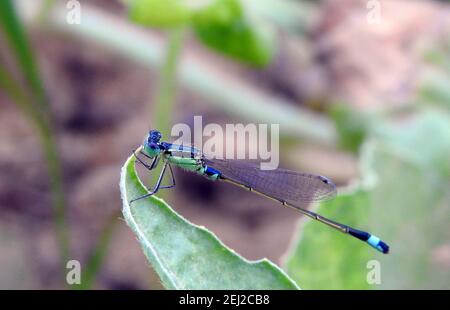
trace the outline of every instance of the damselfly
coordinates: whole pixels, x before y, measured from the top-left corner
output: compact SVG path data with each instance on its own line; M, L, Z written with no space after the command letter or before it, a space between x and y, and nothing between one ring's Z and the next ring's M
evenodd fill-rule
M224 160L209 158L198 149L194 147L174 144L161 141L162 135L158 130L151 130L140 148L133 152L139 162L149 170L153 170L162 159L162 168L157 181L153 188L146 194L130 201L130 205L137 200L143 199L155 194L161 189L175 187L175 180L172 165L200 174L211 180L225 181L239 186L279 202L283 205L296 209L305 215L344 233L366 242L371 246L385 254L389 252L389 246L377 237L371 234L331 220L311 211L307 210L308 205L314 202L330 199L336 195L336 187L331 180L323 176L296 172L284 169L268 170L261 170L252 163L240 160ZM162 186L162 182L168 166L173 184ZM141 159L136 152L151 160L150 165Z

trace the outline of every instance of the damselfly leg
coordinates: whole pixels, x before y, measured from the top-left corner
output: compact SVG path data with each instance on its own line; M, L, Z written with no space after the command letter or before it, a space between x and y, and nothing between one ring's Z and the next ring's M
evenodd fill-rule
M133 150L133 153L135 157L138 161L140 163L146 168L149 170L153 170L156 166L159 159L158 156L156 156L152 158L150 157L140 150L139 153L146 157L150 159L152 159L152 163L149 165L142 160L138 155L137 157L136 150Z
M138 200L147 198L155 194L161 189L166 189L175 187L176 184L174 174L171 165L166 162L164 162L161 172L155 185L152 190L147 189L148 193L146 194L131 200L129 203L130 205L134 202ZM169 167L170 175L171 173L172 184L168 185L161 186L162 181L163 181L167 166ZM138 157L135 154L136 158L149 170L151 170L154 168L154 164L157 160L157 157L154 158L151 166L148 165L140 161Z

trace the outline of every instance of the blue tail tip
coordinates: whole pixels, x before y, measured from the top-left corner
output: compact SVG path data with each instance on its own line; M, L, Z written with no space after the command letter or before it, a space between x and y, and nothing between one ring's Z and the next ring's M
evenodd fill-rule
M378 245L378 249L384 254L388 254L389 252L389 247L385 242L381 241L380 241Z
M384 242L377 237L373 235L370 235L370 236L366 242L373 247L381 252L385 254L388 254L389 252L389 246Z
M367 242L370 246L385 254L389 254L389 246L379 238L367 232L358 230L350 227L348 233L353 236L359 239L360 240Z

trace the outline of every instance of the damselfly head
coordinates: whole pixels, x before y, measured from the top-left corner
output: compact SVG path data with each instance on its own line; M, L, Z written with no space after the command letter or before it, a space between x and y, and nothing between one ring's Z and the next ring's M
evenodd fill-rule
M160 141L162 137L162 135L159 131L155 130L151 130L148 135L143 144L143 150L148 156L153 157L157 156L160 152L161 150L160 145Z
M160 141L162 137L162 134L157 130L150 130L149 132L148 139L147 139L149 144L152 143L158 144Z

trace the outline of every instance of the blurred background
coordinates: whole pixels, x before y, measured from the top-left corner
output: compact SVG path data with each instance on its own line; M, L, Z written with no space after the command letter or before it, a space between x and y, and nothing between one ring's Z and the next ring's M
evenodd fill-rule
M184 217L213 231L225 244L248 259L268 258L283 268L302 288L333 289L417 289L450 288L450 1L429 0L231 0L185 1L138 0L122 1L88 0L73 1L57 0L33 1L1 0L0 11L0 289L67 289L65 263L70 259L80 260L84 278L81 288L112 289L161 289L161 283L149 266L133 233L122 219L119 180L121 166L151 128L158 128L167 135L173 123L193 124L193 115L203 115L203 123L279 123L281 167L325 175L336 181L340 194L335 200L311 208L344 223L372 231L390 244L393 252L385 256L318 223L305 222L300 214L235 187L216 183L176 170L177 188L161 194ZM381 283L367 283L367 261L380 261Z

